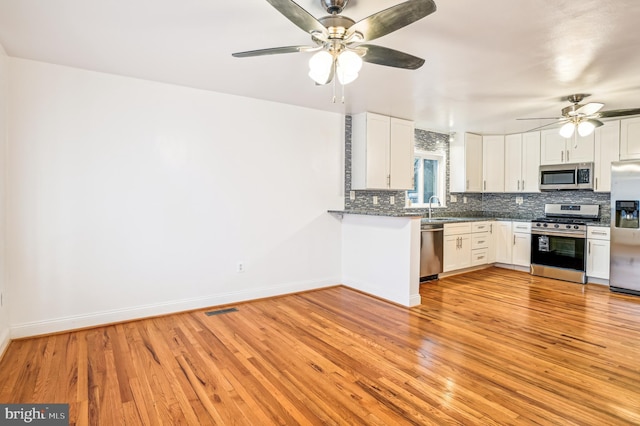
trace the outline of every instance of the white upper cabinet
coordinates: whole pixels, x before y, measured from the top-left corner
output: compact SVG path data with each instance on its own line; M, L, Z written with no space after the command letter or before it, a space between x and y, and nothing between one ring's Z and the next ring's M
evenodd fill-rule
M412 189L413 183L414 122L371 113L363 113L352 116L352 179L351 188L355 190L367 189L388 190L399 190Z
M619 160L620 136L620 120L604 122L606 123L595 130L595 151L594 174L594 191L605 192L610 192L611 188L611 163Z
M499 135L492 135L488 136L483 136L482 141L483 155L482 153L483 165L483 186L482 191L490 193L493 192L504 192L505 184L504 180L505 158L505 136Z
M558 129L548 129L540 132L541 136L540 145L541 164L554 164L571 163L590 162L594 161L594 133L585 137L576 136L567 139L560 136Z
M469 133L465 133L463 136L454 138L450 145L450 192L482 192L483 182L483 138L479 135Z
M620 120L620 160L640 159L640 117L626 119Z
M539 192L538 181L538 177L540 161L540 132L528 132L530 133L509 135L505 139L505 192Z

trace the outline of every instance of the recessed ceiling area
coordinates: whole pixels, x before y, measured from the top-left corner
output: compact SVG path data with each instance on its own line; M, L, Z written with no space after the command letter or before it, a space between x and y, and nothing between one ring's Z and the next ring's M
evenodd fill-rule
M560 99L574 93L591 93L587 101L602 102L607 110L640 107L640 3L636 0L483 0L435 0L438 11L417 22L376 40L375 44L419 56L427 61L419 70L411 71L365 63L357 80L345 87L345 103L332 103L333 85L318 86L307 76L310 52L246 58L232 58L233 52L283 46L312 44L309 35L290 22L265 0L184 0L179 2L167 0L59 0L48 2L33 0L0 0L0 41L9 56L267 100L340 113L374 112L414 120L419 128L443 132L464 131L486 134L506 134L526 131L549 121L517 121L525 117L556 117L569 103ZM350 0L342 13L356 21L401 2L390 0ZM297 3L317 18L327 15L320 0L301 0Z

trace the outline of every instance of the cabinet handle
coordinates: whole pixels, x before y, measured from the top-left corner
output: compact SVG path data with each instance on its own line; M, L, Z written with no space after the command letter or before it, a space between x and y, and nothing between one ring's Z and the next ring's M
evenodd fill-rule
M524 191L525 187L525 182L526 181L522 180L522 191Z
M478 256L478 260L484 259L484 256Z
M607 234L606 232L594 231L592 231L592 234L595 235L601 235L606 236Z
M598 188L598 179L596 176L595 181L595 190L599 189Z
M484 190L486 190L486 179L483 184L484 186Z
M561 162L564 162L564 151L565 150L561 151Z
M590 256L591 252L591 242L589 242L588 249L588 253Z
M519 192L520 188L520 180L518 180L517 183L517 189Z
M494 225L490 224L490 231L489 231L492 235L492 226Z
M483 239L482 241L478 241L478 244L484 244L485 242Z
M468 191L469 187L469 181L467 178L466 184L466 188Z
M516 243L516 237L517 236L513 235L513 245L517 244Z
M567 156L566 154L567 160L568 163L570 160L569 150L567 150Z

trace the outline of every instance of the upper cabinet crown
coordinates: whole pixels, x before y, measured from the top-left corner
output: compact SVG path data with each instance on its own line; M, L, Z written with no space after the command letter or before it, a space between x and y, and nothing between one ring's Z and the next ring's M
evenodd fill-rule
M577 136L568 139L560 136L558 128L541 131L541 164L545 165L552 164L590 162L594 162L594 133L588 136L583 137Z
M351 189L358 190L366 189L387 190L405 190L413 188L414 122L367 112L352 116L352 174Z

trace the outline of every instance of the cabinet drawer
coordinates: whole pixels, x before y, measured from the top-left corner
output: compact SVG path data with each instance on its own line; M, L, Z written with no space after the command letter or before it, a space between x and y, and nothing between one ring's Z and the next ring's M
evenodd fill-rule
M514 220L513 225L513 232L516 233L530 233L531 231L531 222L515 222Z
M472 254L471 265L474 266L478 265L487 264L487 260L488 250L486 249L475 249L477 250L472 250Z
M489 235L488 232L474 234L472 234L472 249L479 249L488 248L489 244Z
M606 227L602 227L588 226L587 229L587 238L589 239L610 240L610 228Z
M490 226L489 222L484 221L482 222L472 222L472 233L485 232L489 231L490 230Z
M467 234L471 233L471 222L464 222L462 223L444 224L444 236L448 235Z

